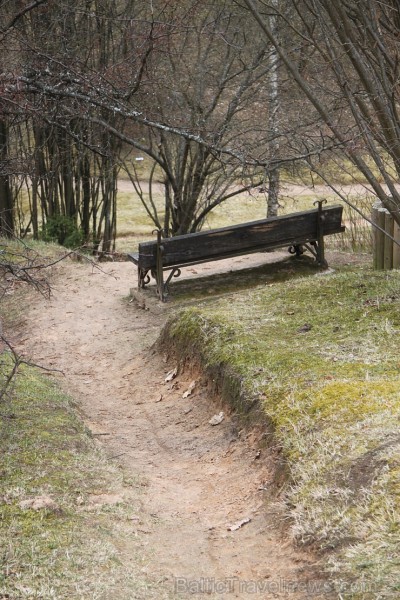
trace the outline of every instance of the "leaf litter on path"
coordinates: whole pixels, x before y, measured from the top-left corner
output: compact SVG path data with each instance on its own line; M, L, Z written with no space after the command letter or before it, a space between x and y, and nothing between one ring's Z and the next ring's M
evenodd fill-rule
M190 384L187 390L183 393L182 398L185 399L191 395L196 386L196 380L193 380Z
M224 419L224 413L223 411L219 411L221 412L215 415L209 420L209 424L213 426L219 425Z

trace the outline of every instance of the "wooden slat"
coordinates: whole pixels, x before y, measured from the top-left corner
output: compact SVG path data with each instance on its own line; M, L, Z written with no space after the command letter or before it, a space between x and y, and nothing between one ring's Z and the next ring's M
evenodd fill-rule
M127 255L128 259L137 264L139 263L139 253L128 253Z
M162 240L164 254L163 259L163 266L182 265L243 254L280 247L306 243L317 240L317 209L274 218L261 220L228 227L168 238ZM344 228L341 224L343 206L338 205L323 209L324 222L323 227L324 235L342 232ZM143 269L150 269L156 265L156 242L146 242L139 244L139 266Z

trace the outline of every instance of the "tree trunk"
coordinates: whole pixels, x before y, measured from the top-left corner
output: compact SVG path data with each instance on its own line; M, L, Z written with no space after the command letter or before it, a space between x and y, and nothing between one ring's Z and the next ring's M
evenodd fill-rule
M271 51L269 57L269 64L270 68L268 81L269 127L269 154L271 159L276 159L279 151L279 127L278 123L279 93L278 66L279 60L275 47L271 45ZM267 212L267 217L272 217L277 216L279 204L279 189L280 177L279 170L276 168L268 172L268 189ZM275 14L269 15L269 22L271 30L276 33L277 18ZM278 7L278 0L272 0L272 6L274 10Z
M4 120L0 120L0 164L2 165L0 173L0 235L7 237L11 237L14 233L14 226L13 203L12 193L9 179L8 168L8 128L7 124Z
M82 183L82 218L81 223L85 242L89 241L90 229L90 202L91 198L90 179L90 166L89 157L85 154L81 162L81 171L80 175Z
M280 176L279 169L274 169L268 173L268 189L267 212L267 217L274 217L278 215L279 199L280 180Z

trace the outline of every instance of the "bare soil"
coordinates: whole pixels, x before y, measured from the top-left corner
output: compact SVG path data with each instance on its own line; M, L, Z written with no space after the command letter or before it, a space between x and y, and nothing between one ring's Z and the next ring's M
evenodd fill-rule
M159 580L159 598L213 597L218 598L289 598L294 600L332 597L328 592L314 593L311 587L319 584L320 563L316 556L292 546L282 507L277 501L271 503L269 489L274 475L274 455L260 449L258 432L241 429L234 416L212 396L199 373L188 370L166 383L166 376L176 365L154 350L153 345L168 314L168 309L157 314L128 299L129 289L135 285L136 273L132 263L104 263L99 271L91 265L69 261L62 264L56 276L51 300L40 299L32 305L29 315L28 336L19 347L35 361L65 372L58 380L77 402L88 426L104 446L107 455L135 480L141 508L140 524L135 533L143 540L144 570L150 580ZM235 268L259 263L260 256L236 260ZM222 410L226 416L219 425L211 426L209 420ZM133 524L127 524L127 533L124 543L124 556L129 555L129 538ZM184 276L193 277L210 272L210 264ZM212 272L233 268L231 262L226 265L213 265ZM113 600L128 600L123 591L117 591ZM192 381L196 382L192 394L182 398ZM246 523L231 532L228 528L248 519ZM107 490L111 498L122 490Z

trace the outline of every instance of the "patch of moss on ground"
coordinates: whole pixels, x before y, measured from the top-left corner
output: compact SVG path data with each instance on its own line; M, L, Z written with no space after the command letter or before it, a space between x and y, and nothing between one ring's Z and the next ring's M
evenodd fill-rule
M398 351L400 331L400 272L372 272L364 267L354 271L321 274L313 277L283 281L235 294L188 309L170 321L162 338L179 349L183 357L199 356L220 389L227 389L236 407L247 410L256 403L272 426L286 458L290 479L285 493L293 525L293 536L298 543L310 543L326 551L332 575L345 598L396 597L400 536L400 361Z
M140 548L140 538L130 537L128 556L120 547L127 534L126 523L139 506L132 503L132 497L120 471L109 463L71 406L69 400L44 375L29 366L19 370L11 395L5 396L0 406L0 597L9 598L75 599L82 598L107 599L113 597L161 597L140 574L143 558ZM129 503L90 509L90 494L116 493L129 497ZM48 496L55 504L42 509L24 508L24 501ZM0 370L3 374L9 372L11 361L7 351L0 355Z

